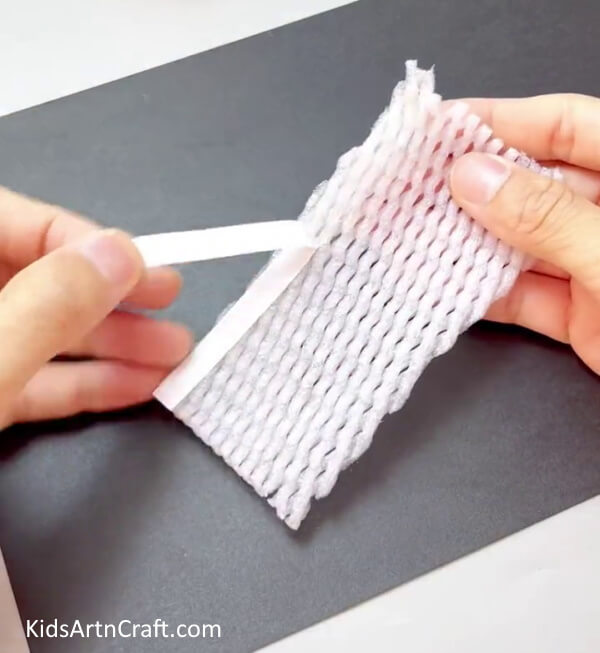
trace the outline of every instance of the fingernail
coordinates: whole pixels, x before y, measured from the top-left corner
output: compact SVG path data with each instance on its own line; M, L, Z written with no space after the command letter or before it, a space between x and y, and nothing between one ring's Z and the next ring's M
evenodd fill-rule
M96 233L75 245L76 249L91 263L92 263L102 276L113 285L121 287L132 285L139 278L143 265L135 247L129 240L126 235L116 230L103 230Z
M476 205L484 205L490 202L508 179L511 173L511 166L506 160L499 156L481 153L469 153L458 159L452 168L450 182L453 193L457 200Z

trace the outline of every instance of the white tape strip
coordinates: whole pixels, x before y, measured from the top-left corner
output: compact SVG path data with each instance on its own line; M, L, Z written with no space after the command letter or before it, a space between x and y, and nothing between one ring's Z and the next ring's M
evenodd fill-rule
M153 267L229 257L245 254L303 247L316 248L316 242L310 237L301 224L295 220L264 222L188 231L141 236L134 239L147 267Z
M248 224L186 232L169 233L137 237L134 241L148 267L220 258L257 252L281 250L255 279L236 303L232 305L183 363L170 374L155 391L155 398L172 411L218 363L254 324L288 286L309 261L318 245L297 221L277 221L273 222Z
M221 318L209 333L199 343L187 359L163 381L154 394L157 399L170 410L174 410L177 406L220 361L226 354L243 336L288 286L309 261L315 250L307 247L283 251L274 257L270 263L252 283L241 297Z

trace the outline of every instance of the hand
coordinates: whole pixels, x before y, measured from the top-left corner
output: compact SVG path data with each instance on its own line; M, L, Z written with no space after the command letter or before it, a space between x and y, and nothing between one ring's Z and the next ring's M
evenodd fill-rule
M169 305L179 292L181 281L177 273L169 269L145 270L139 253L126 234L113 230L102 231L92 223L65 211L0 188L0 429L17 422L66 417L80 412L112 410L147 401L161 380L189 351L192 337L184 327L113 309L123 300L138 308L160 308ZM52 360L58 355L86 360Z
M550 95L517 100L468 100L471 109L508 145L521 150L547 165L559 166L565 182L554 181L490 155L471 152L457 160L451 171L450 182L454 199L471 216L504 241L535 257L536 263L532 269L521 274L509 295L494 304L486 317L495 321L515 323L571 345L579 357L596 373L600 373L600 184L600 99L574 95Z

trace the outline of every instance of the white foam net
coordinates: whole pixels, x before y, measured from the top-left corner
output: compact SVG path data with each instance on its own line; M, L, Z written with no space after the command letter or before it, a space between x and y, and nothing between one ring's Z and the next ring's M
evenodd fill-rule
M434 90L434 74L407 63L407 79L396 87L391 102L364 143L342 156L332 177L316 189L299 219L325 243L287 289L206 378L177 406L175 413L265 499L291 528L297 528L309 510L312 499L327 496L341 472L367 449L383 415L400 409L429 360L450 349L459 334L483 316L490 304L510 289L523 263L522 256L485 231L451 201L447 181L451 160L470 150L497 153L540 171L539 165L504 146L463 104L444 105Z

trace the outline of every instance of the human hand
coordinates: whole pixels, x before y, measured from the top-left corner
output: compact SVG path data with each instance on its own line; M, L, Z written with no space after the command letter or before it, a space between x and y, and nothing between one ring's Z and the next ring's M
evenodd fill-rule
M455 162L451 171L450 183L454 200L471 216L504 241L535 257L536 261L532 269L521 274L511 292L492 306L486 317L491 320L518 324L570 345L581 359L596 373L600 373L600 203L600 99L576 95L550 95L523 99L493 100L483 99L467 100L469 107L508 145L523 151L546 165L560 167L565 182L555 181L509 163L499 157L477 153L466 154Z
M181 286L180 276L172 269L145 270L139 253L126 234L113 230L101 230L94 224L57 207L47 205L0 188L0 429L17 422L59 418L82 412L97 412L117 409L149 400L153 391L170 369L184 358L191 346L191 336L183 326L113 309L123 300L139 308L162 308L173 302ZM79 359L52 361L58 355Z

